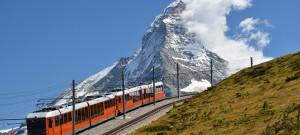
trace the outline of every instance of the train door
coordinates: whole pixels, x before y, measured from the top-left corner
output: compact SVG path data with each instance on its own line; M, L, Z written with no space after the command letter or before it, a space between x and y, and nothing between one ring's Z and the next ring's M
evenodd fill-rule
M116 117L119 113L119 109L118 105L119 107L118 96L115 96L114 103L115 101L115 115Z
M50 135L54 135L54 126L55 126L53 121L52 118L49 118L48 121L48 125L47 123L48 129L48 134Z
M123 105L122 102L122 98L123 97L119 96L117 98L118 109L117 107L118 113L120 113L124 110L122 110Z
M142 106L144 104L143 101L143 92L141 91L144 89L142 89L140 90L139 91L140 99Z

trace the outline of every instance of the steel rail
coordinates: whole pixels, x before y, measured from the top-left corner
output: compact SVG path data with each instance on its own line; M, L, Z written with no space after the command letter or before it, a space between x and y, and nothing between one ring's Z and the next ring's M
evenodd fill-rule
M186 98L184 99L180 99L175 101L159 107L144 114L132 120L117 127L103 134L104 135L113 135L117 134L134 125L142 121L151 116L152 116L157 113L171 106L175 103L175 104L178 103L186 101L186 100L190 98ZM178 97L173 97L171 98L166 98L169 99L173 99ZM184 95L187 96L191 96L192 94L190 95Z

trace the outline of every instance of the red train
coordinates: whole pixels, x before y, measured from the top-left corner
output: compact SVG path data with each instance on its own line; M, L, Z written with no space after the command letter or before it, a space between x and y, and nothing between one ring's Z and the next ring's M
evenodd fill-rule
M108 95L88 101L75 104L75 117L76 121L75 131L78 132L100 123L101 123L117 116L123 113L123 94L123 91L113 92ZM31 113L29 113L26 119L28 135L59 135L72 134L72 106L66 106L59 109L45 109ZM142 106L152 103L154 100L154 96L155 94L155 100L158 101L165 99L165 95L162 81L155 84L156 88L153 95L153 84L145 85L125 90L125 98L126 102L125 104L126 112L136 108Z

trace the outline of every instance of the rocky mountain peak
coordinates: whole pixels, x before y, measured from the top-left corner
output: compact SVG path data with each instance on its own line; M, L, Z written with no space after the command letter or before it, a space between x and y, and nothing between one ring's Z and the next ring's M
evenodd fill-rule
M185 9L185 4L180 0L176 0L167 7L161 14L157 16L144 35L141 47L137 52L130 57L122 58L117 62L108 68L86 79L76 87L78 97L85 97L87 94L96 90L108 91L121 86L121 74L124 69L125 77L126 87L137 86L146 83L151 83L152 79L152 67L155 66L155 73L156 81L163 81L165 86L167 95L171 96L176 94L176 78L174 74L176 73L176 64L178 63L180 67L180 71L183 75L180 76L180 87L183 88L189 86L193 80L195 81L209 80L210 76L209 68L211 59L214 63L214 75L213 79L215 83L226 77L227 62L214 53L208 50L196 39L194 34L187 31L181 21L181 14ZM66 90L60 97L71 97L71 90ZM61 100L56 102L56 106L69 101L66 100Z

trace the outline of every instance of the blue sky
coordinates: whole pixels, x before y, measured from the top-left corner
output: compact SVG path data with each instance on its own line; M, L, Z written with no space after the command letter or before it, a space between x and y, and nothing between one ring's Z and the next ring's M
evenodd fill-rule
M154 19L172 0L154 0L156 1L142 0L121 1L113 0L96 0L84 1L64 0L66 1L56 0L47 1L33 0L20 1L14 0L0 0L0 7L0 81L0 118L23 118L29 112L35 109L36 99L41 98L55 97L65 88L69 86L72 79L79 81L93 74L117 61L120 57L129 56L141 46L141 39L144 33ZM228 18L228 24L231 30L226 34L231 35L236 32L239 22L248 17L260 18L269 20L273 26L267 29L273 39L270 44L264 51L266 56L276 57L290 53L296 52L300 50L300 39L298 36L300 20L299 10L300 1L294 0L278 0L274 1L268 0L253 0L253 6L243 11L234 11ZM3 127L0 122L0 129Z

